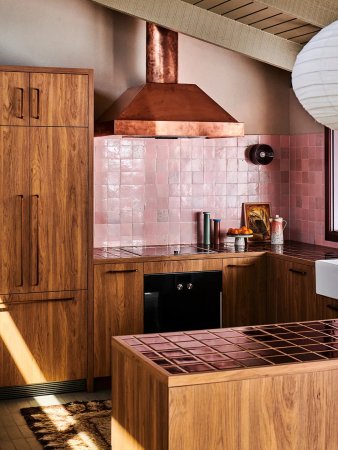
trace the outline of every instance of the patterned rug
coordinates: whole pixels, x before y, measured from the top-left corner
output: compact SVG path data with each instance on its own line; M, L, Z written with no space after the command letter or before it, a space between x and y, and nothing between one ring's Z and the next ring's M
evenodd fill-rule
M39 407L24 408L20 410L28 425L44 448L49 450L56 449L83 450L87 449L94 450L110 450L111 432L110 428L111 424L111 401L107 400L94 401L81 401L71 402L63 405Z

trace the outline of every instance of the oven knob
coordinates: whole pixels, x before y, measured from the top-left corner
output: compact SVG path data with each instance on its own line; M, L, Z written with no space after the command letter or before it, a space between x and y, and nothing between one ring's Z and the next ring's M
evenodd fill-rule
M193 284L192 283L188 283L186 287L187 287L188 290L191 290L193 288Z
M183 290L183 286L184 288L183 284L179 283L177 286L177 290L180 290L178 291Z

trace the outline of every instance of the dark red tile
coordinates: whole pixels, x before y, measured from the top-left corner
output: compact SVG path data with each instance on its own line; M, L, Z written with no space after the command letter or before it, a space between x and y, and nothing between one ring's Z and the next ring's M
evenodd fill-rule
M163 358L156 358L158 359L153 359L152 361L157 364L161 366L170 364L170 361L167 360Z
M290 339L289 341L294 345L306 345L313 344L314 342L313 340L306 338L298 338L296 339Z
M204 344L202 342L196 341L195 341L187 342L180 342L176 344L180 346L181 347L187 349L195 348L204 347Z
M182 365L181 368L190 373L205 372L212 371L216 370L214 368L206 364L200 363L196 364Z
M185 373L183 372L185 371L180 368L176 366L166 366L168 367L163 367L163 369L164 369L168 372L172 374L174 374Z
M218 337L214 334L207 332L203 332L199 331L197 332L188 332L189 336L193 336L193 338L198 340L209 339L214 339Z
M214 349L222 353L225 353L233 351L241 351L242 349L242 348L236 345L231 344L227 344L225 345L215 346Z
M209 354L199 355L199 358L204 361L208 362L217 361L228 360L229 358L230 357L219 354L215 353L213 354Z
M240 332L227 330L228 331L223 331L215 332L216 335L220 337L224 338L228 339L226 338L242 337L242 334Z
M217 369L221 370L228 369L239 368L243 367L239 362L232 360L229 360L225 361L216 361L211 364Z
M266 359L274 363L274 364L278 364L293 363L298 361L293 358L294 357L286 356L274 356L270 357L266 357Z
M140 338L141 341L146 344L155 344L164 343L168 341L164 338L160 336L156 337L144 337Z
M189 353L196 355L204 354L208 353L212 353L212 352L216 353L212 348L205 346L201 347L187 350L189 351Z
M252 358L248 359L244 359L239 361L245 366L249 367L271 365L271 362L269 362L259 358Z
M175 357L171 359L177 364L187 363L199 361L198 360L196 357L187 355L189 356L187 356Z
M267 347L268 346L262 343L261 343L251 342L253 343L248 343L240 344L242 348L250 350L262 349L266 349Z
M302 354L298 354L293 356L301 361L310 361L323 359L324 358L314 353L306 353Z
M216 346L223 345L227 344L227 341L223 339L219 338L220 339L210 339L206 340L202 339L201 341L205 344L209 346Z
M154 352L149 351L147 352L142 352L143 356L144 356L150 359L159 358L160 356L159 354Z
M142 345L137 345L133 346L133 349L143 353L149 351L151 351L151 348L145 345L144 345L140 344Z
M253 355L251 353L243 351L238 351L240 352L228 352L227 355L228 356L234 359L240 359L251 358Z
M187 352L183 350L179 349L175 349L177 350L170 350L161 352L163 356L170 358L174 357L183 356L187 355Z
M194 341L194 339L186 335L175 335L171 336L167 336L167 339L172 342L174 343L179 342L185 342Z
M303 347L310 351L316 352L319 351L325 351L330 350L330 347L322 344L313 344L309 345L304 345Z
M256 350L253 352L255 355L264 356L262 357L269 356L275 356L282 355L282 353L277 350L271 349L265 349L261 350Z
M330 351L320 352L318 353L326 358L331 359L333 359L338 358L338 350L334 350Z
M176 347L175 345L169 342L165 342L167 343L154 343L149 346L155 350L161 351L166 350L175 349Z
M127 338L123 339L124 341L125 342L129 345L133 346L142 344L142 342L137 339L133 338Z
M232 343L239 344L245 343L254 342L252 339L243 337L235 337L231 338L227 338L227 342L228 341Z

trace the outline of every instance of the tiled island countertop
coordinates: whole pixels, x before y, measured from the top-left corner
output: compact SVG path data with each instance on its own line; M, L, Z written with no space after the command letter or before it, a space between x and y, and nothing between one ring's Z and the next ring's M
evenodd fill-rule
M204 330L126 336L115 338L121 343L150 363L168 374L185 374L210 372L266 366L277 366L281 364L295 364L306 361L326 361L338 358L338 319L332 320L282 324L278 325L264 325L211 330Z
M336 450L338 446L337 408L338 396L338 319L320 321L266 325L235 328L112 337L112 437L112 449L183 450L236 450L259 449Z

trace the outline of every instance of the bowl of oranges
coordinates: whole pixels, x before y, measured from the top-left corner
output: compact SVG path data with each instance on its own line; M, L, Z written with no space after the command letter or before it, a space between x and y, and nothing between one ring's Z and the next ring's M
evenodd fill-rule
M239 237L252 237L253 233L253 230L245 226L240 227L242 228L229 228L227 234L228 236Z

